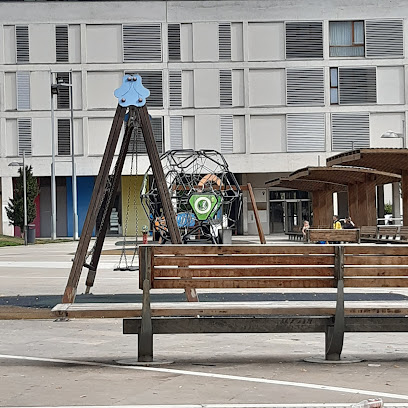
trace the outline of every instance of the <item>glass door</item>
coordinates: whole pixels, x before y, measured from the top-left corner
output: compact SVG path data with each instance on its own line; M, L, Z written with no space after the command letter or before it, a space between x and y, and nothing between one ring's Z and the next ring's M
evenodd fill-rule
M284 201L271 201L270 204L270 218L269 216L270 224L270 233L283 233L284 231Z

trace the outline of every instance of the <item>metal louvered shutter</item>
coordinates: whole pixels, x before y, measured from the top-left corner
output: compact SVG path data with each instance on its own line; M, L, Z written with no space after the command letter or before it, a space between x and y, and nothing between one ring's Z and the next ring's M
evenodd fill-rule
M56 62L69 62L68 39L68 26L66 25L58 25L55 27L56 41Z
M287 152L318 152L325 151L325 117L324 113L308 113L304 114L287 114Z
M57 125L58 127L58 155L69 155L71 154L70 131L70 119L58 119Z
M183 134L182 130L183 117L181 116L174 116L170 117L170 149L175 150L179 150L183 149Z
M233 153L233 115L220 115L220 125L221 147L221 153L226 154Z
M180 24L168 24L168 45L169 61L179 61L181 60L180 37Z
M148 107L163 107L162 75L162 71L127 71L124 75L134 74L138 74L141 76L143 85L146 88L150 90L150 95L147 99L147 103Z
M16 38L16 59L17 63L29 63L29 31L28 26L15 26Z
M232 74L231 70L220 70L220 106L232 106Z
M181 107L182 105L182 75L181 71L169 71L169 101L170 107Z
M369 58L401 58L404 56L403 43L403 20L376 20L372 21L368 20L366 23L366 56Z
M230 23L219 23L219 60L231 60L231 27Z
M292 106L324 106L324 73L323 68L317 68L315 69L287 69L286 73L287 79L287 105Z
M323 59L323 43L322 22L291 22L286 24L286 59L300 59L305 58L309 59L314 58L319 59Z
M161 24L139 24L135 25L123 25L123 40L124 62L141 61L149 61L160 62L162 61L161 48Z
M338 82L339 92L339 104L348 105L363 105L377 102L376 87L376 67L368 67L366 68L339 68L339 78Z
M18 138L18 152L19 156L23 156L23 151L27 156L32 154L31 140L32 128L31 123L31 119L27 118L17 118Z
M370 148L370 138L369 115L368 113L332 113L332 151L344 151L353 149L366 148Z
M17 96L17 110L30 110L30 72L26 71L18 71L16 74Z
M61 86L58 88L57 101L57 109L70 109L70 93L69 86ZM56 78L57 84L66 83L64 84L69 84L69 78L70 76L68 72L60 72L56 74Z
M140 127L134 129L132 134L131 139L129 144L128 153L142 154L146 154L147 151L142 131ZM158 153L162 155L163 149L163 117L151 117L150 119L153 133L156 144L158 149ZM135 141L136 137L136 146L134 145Z

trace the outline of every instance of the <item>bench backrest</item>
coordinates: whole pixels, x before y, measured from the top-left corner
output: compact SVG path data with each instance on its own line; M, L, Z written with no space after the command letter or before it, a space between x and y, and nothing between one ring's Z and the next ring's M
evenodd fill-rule
M149 279L151 288L156 289L203 288L331 288L336 287L335 274L335 247L331 245L309 246L304 244L300 246L234 245L179 245L139 246L140 272L140 285L142 289L144 279Z
M361 226L360 229L360 235L361 237L372 238L377 238L377 226Z
M395 239L396 235L398 231L398 226L381 226L379 227L378 228L378 237L380 238L391 239Z
M408 246L393 246L385 245L365 246L361 245L357 246L344 246L344 287L408 287Z
M398 236L399 236L401 240L408 240L408 226L401 226L399 232L398 231Z
M339 230L331 229L307 229L306 232L306 236L307 242L333 241L354 242L360 242L360 229L343 229Z

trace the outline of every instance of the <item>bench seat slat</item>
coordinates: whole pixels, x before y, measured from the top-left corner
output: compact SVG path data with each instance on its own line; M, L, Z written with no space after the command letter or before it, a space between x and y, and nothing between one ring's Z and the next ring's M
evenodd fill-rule
M154 279L152 282L152 288L157 289L179 289L187 287L204 288L333 288L335 285L335 280L332 278L311 278L289 279L274 278L268 279L263 278L257 279L224 279L226 278L218 279L168 279L162 278L164 279Z
M219 267L207 268L203 267L195 268L188 268L184 267L176 268L154 267L154 279L158 277L181 277L185 278L196 277L261 277L269 276L273 277L280 276L334 276L333 268L324 266L322 267L290 267L283 267L279 266L271 267L263 267L239 266L232 269L227 267Z
M397 255L404 256L408 255L408 245L394 246L379 244L374 246L370 245L344 246L345 257L346 263L352 259L353 259L350 255L368 254L375 255L381 254L381 256Z
M376 268L370 267L348 267L348 266L344 268L344 277L370 276L374 277L375 276L379 277L384 276L394 276L398 277L403 276L408 276L408 267L403 267L396 265L398 266L392 266L374 267Z
M187 302L151 303L153 317L163 316L167 317L192 316L225 316L248 315L278 316L282 315L301 316L332 316L335 312L335 301L329 301L318 302L312 301L293 301L289 302L271 301L259 302ZM89 304L69 304L57 305L51 310L55 315L73 318L128 318L141 316L141 303L91 303ZM377 315L386 314L408 315L408 302L404 301L395 302L381 301L377 302L371 301L350 301L345 303L345 314L349 316L356 315Z
M184 256L154 257L154 266L177 266L186 267L192 265L253 265L251 266L260 265L333 265L334 261L334 256L330 255L291 256L281 256L277 255L273 256L265 255L246 255L234 256L230 255L222 256L196 256Z
M350 266L351 265L391 265L408 266L408 250L406 249L407 252L405 256L401 255L396 256L392 255L388 256L388 255L372 255L346 256L345 264Z
M203 253L208 254L222 254L229 255L238 254L244 255L275 254L299 254L303 255L316 254L334 254L334 247L330 245L319 246L311 245L294 246L262 245L202 245L198 246L190 245L173 245L165 246L154 246L154 255L202 255Z
M369 277L365 278L344 278L344 287L357 287L361 288L366 287L386 287L388 288L393 287L397 288L398 287L408 287L408 277L404 278L376 278Z

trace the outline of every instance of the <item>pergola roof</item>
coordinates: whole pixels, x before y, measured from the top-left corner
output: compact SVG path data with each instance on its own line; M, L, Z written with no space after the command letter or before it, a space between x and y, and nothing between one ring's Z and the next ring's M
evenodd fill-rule
M287 177L283 177L272 180L265 183L272 187L280 187L300 190L309 192L318 191L329 191L338 192L347 191L347 186L343 184L333 183L316 180L298 179L290 179Z
M327 166L341 165L348 166L355 166L374 169L396 174L401 174L403 170L408 170L408 149L396 148L369 148L367 149L362 149L354 150L339 154L331 157L326 160Z
M400 177L399 175L376 170L357 167L352 167L338 166L336 167L309 167L297 170L288 176L289 180L296 179L318 180L326 182L346 184L346 185L366 182L368 179L372 181L377 185L387 184L400 181Z

